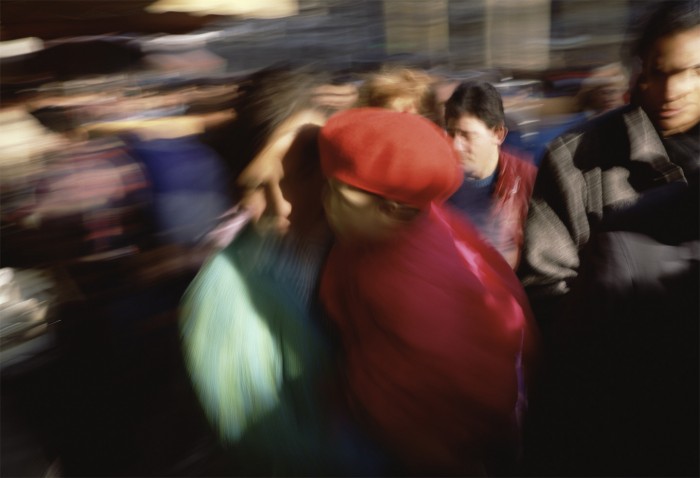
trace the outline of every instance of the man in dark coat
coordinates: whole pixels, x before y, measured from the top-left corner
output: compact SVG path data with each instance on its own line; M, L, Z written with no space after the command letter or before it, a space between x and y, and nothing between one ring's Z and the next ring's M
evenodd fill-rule
M526 227L525 247L519 273L541 326L547 366L538 388L533 389L525 451L530 473L539 476L696 476L698 472L698 332L699 300L698 181L700 157L700 5L697 1L663 2L641 35L637 50L643 68L631 103L553 141L538 173Z
M664 2L660 11L655 14L638 43L637 53L643 64L631 105L618 109L556 139L551 143L538 172L525 227L525 241L518 273L527 291L538 319L544 326L562 298L566 296L577 276L580 266L580 252L606 217L613 211L627 207L658 186L675 181L687 183L689 175L697 174L700 155L699 137L700 103L700 6L697 1Z

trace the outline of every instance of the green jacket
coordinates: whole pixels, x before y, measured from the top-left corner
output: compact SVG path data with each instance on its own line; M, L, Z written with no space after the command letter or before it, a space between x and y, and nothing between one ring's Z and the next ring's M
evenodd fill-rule
M323 472L325 429L320 388L329 362L328 345L313 319L312 306L317 278L325 251L323 244L304 243L261 236L249 225L234 242L207 262L186 291L181 304L180 323L183 351L192 382L208 418L225 443L235 445L247 462L248 471L282 474Z

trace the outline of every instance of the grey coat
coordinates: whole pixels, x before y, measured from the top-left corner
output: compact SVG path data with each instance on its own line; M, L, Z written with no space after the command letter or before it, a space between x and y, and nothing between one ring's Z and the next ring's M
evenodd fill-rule
M532 301L552 299L566 295L572 282L577 276L580 262L579 253L606 217L616 210L627 207L636 202L643 193L657 186L674 181L686 181L682 169L670 161L661 139L648 118L641 108L630 105L596 119L555 139L550 145L540 167L534 188L525 229L524 249L518 273Z

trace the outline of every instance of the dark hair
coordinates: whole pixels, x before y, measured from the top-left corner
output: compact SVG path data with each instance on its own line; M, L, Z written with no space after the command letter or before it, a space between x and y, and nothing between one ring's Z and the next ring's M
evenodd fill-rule
M228 165L234 180L260 151L273 133L282 123L293 115L303 110L315 107L312 101L313 88L323 80L323 76L307 70L289 67L285 65L276 65L256 72L240 80L236 96L232 103L232 107L235 113L235 119L220 131L216 132L216 137L211 139L211 144L224 159Z
M316 78L306 71L281 67L272 67L255 73L241 82L233 106L236 116L234 123L235 138L231 138L238 149L240 160L246 163L256 155L275 130L287 119L299 111L312 107L312 89L317 83Z
M482 121L490 128L494 128L505 123L505 118L502 99L500 94L493 85L487 82L479 81L468 81L460 83L445 104L445 120L455 119L467 114L475 116Z
M644 27L637 41L633 46L632 53L643 61L645 61L648 54L655 43L661 38L673 34L684 32L700 25L700 0L670 0L662 2L649 12L644 23Z
M42 126L54 132L61 133L68 133L76 129L79 125L75 116L75 108L60 106L55 106L51 105L32 110L30 114L39 121Z

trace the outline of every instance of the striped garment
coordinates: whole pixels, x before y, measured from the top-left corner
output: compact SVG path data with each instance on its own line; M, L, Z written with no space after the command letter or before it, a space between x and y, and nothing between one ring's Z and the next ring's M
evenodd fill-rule
M608 213L635 203L644 193L660 185L675 181L687 181L682 168L671 162L661 139L649 119L640 107L629 105L596 119L555 139L550 145L539 170L530 204L525 230L524 250L518 273L536 311L539 303L563 296L569 291L570 284L578 275L580 251Z

